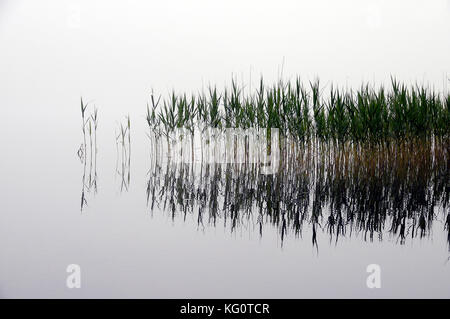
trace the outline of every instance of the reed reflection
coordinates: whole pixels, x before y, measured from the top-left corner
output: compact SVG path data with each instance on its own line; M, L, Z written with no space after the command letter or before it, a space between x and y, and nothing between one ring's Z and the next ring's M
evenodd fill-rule
M388 237L402 245L408 240L420 239L431 235L434 222L438 221L437 230L441 223L450 243L450 219L449 204L450 182L449 151L450 147L448 139L432 137L392 141L388 140L382 143L344 143L322 142L316 139L303 143L285 138L280 144L280 159L277 167L268 174L264 163L210 163L194 162L186 163L170 160L163 162L153 157L147 187L147 204L152 213L156 208L170 213L171 219L193 217L199 227L222 225L233 233L241 227L256 229L261 237L266 227L276 227L282 244L287 236L301 236L305 232L311 235L311 242L317 249L321 239L327 236L329 242L337 244L340 238L356 236L366 241L382 240Z
M131 177L131 125L130 116L125 117L126 123L120 123L119 126L118 133L116 130L116 169L115 167L116 174L120 179L120 192L124 191L128 191L130 183Z
M87 115L88 103L83 103L83 99L81 97L81 108L82 124L83 142L77 152L78 157L83 165L81 200L80 209L81 213L88 203L87 197L89 193L97 194L97 155L98 151L97 144L97 132L99 120L98 117L98 109L94 107L93 113Z

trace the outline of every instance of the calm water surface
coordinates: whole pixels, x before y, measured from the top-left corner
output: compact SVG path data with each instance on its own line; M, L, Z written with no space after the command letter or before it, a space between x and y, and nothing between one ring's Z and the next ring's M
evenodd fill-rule
M165 164L158 170L152 163L149 142L137 135L132 150L129 181L116 170L116 152L113 139L100 135L101 145L110 139L111 147L98 148L96 191L93 182L96 170L87 166L84 183L85 201L81 212L80 200L83 189L84 166L77 157L75 144L65 143L66 136L79 135L67 129L65 137L52 137L47 145L16 149L20 154L4 173L1 233L1 292L3 297L265 297L448 297L450 279L448 233L444 228L446 214L439 204L435 204L433 221L420 233L419 216L406 218L407 227L405 239L400 236L400 222L396 231L391 230L395 224L389 215L383 223L358 222L362 207L357 207L355 219L350 225L348 209L342 209L343 225L340 231L337 216L334 228L330 229L329 215L339 198L365 205L368 212L375 212L375 206L393 205L392 199L375 199L377 186L369 184L364 198L348 192L357 191L360 186L328 184L312 174L290 173L266 175L244 168L238 169L224 165L198 166ZM80 264L82 271L82 289L67 290L65 268L71 263ZM366 266L374 263L380 265L382 272L382 289L366 288ZM314 223L313 210L322 207L321 215ZM323 202L314 200L318 192L323 195ZM314 224L316 229L316 242L312 242ZM334 174L328 181L340 181ZM394 194L393 186L384 185ZM415 209L421 210L420 199ZM268 211L267 203L275 206ZM344 188L348 198L342 197Z

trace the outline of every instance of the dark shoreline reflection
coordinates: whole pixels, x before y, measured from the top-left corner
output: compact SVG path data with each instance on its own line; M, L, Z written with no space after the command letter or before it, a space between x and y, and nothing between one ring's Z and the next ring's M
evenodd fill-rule
M276 227L282 243L286 236L300 236L306 228L312 233L311 243L318 249L318 233L327 234L330 242L337 243L341 237L362 236L363 240L383 240L385 235L391 235L399 245L409 239L429 237L434 222L442 223L441 229L448 233L447 237L450 245L450 214L449 210L450 174L449 140L433 138L389 142L375 145L323 143L319 142L301 143L285 140L280 145L280 160L278 168L273 174L266 174L263 165L251 163L232 164L178 163L169 160L165 162L152 161L146 192L148 208L152 212L157 208L170 214L172 219L180 218L184 220L190 215L194 217L199 227L223 225L232 232L243 225L254 224L262 237L267 224Z

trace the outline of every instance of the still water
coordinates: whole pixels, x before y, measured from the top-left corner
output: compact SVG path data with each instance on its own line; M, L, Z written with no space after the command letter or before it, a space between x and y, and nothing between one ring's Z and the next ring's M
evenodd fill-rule
M450 7L447 1L400 3L347 1L339 8L331 2L318 1L312 6L289 1L274 9L268 1L256 10L249 4L236 13L232 4L215 6L198 1L154 5L135 4L126 8L101 2L67 1L43 1L39 5L24 1L4 1L0 3L0 39L3 44L0 54L0 93L2 113L0 172L0 298L42 297L85 298L99 297L150 298L305 298L450 297L450 270L448 232L445 225L448 212L448 157L437 162L430 157L432 145L415 144L416 156L407 166L402 160L386 162L383 153L412 157L406 150L387 149L378 156L389 174L377 175L356 164L371 162L368 158L349 159L349 152L326 149L331 158L321 158L316 151L304 152L297 164L285 160L274 174L264 174L257 165L155 163L154 151L145 133L145 108L152 87L164 94L174 88L196 93L208 81L222 85L233 72L247 84L263 73L269 82L281 75L303 74L309 80L319 75L325 84L332 80L343 86L358 86L363 81L388 82L391 74L408 83L427 83L444 92L448 88L449 56ZM79 159L77 152L82 142L79 105L80 95L99 108L98 152L94 162ZM126 162L116 148L117 126L128 113L131 118L131 152ZM81 289L68 289L66 267L72 263L81 266ZM381 271L381 289L369 289L366 284L369 264L379 264ZM339 38L343 34L361 46L350 46Z
M2 215L2 297L243 297L291 298L311 297L449 297L449 238L445 225L448 212L448 163L440 158L437 165L427 155L432 152L425 145L419 159L407 154L413 161L404 167L401 160L386 164L383 175L367 173L364 155L356 161L346 151L326 159L302 150L295 162L284 161L271 175L264 172L258 164L196 164L164 161L156 164L148 139L132 145L132 152L123 158L120 150L118 156L111 138L111 148L99 148L96 161L81 162L73 145L50 144L37 156L28 151L25 158L34 164L15 163L6 175ZM65 268L70 264L81 265L82 283L81 289L67 289ZM381 269L381 289L368 289L366 266L377 263ZM408 178L402 175L406 169Z

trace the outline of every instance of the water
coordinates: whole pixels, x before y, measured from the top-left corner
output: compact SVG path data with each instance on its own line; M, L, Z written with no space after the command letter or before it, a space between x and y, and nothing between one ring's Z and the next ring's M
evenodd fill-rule
M162 165L156 176L162 179L172 175L188 195L204 187L210 192L204 199L190 201L185 214L178 204L175 213L160 203L151 210L152 197L147 201L148 184L155 167L145 125L145 105L152 87L164 93L173 88L195 92L209 81L221 85L234 72L246 82L253 73L252 82L261 72L270 81L279 75L283 58L285 76L300 73L309 79L319 74L324 83L333 80L344 86L357 86L364 80L387 82L390 74L397 74L400 80L425 82L445 91L449 61L447 36L450 29L449 9L445 0L423 5L417 10L408 5L409 14L399 15L406 7L375 2L366 8L349 3L337 9L331 3L291 10L295 4L289 2L273 11L267 3L255 13L250 6L236 13L231 4L219 9L195 2L189 9L181 4L152 7L131 6L128 11L103 3L72 2L16 3L7 1L0 4L0 39L3 44L0 56L0 93L2 108L0 209L0 296L5 298L28 297L130 297L169 298L220 297L228 298L391 297L450 297L450 271L448 233L444 228L446 213L440 202L428 202L430 194L412 203L415 211L425 206L435 208L432 224L427 222L423 237L418 231L412 239L412 224L419 225L420 214L408 217L405 241L399 238L401 223L396 233L389 232L393 219L387 215L380 239L378 232L372 237L347 226L336 242L337 225L330 236L327 222L331 207L329 199L343 200L340 185L326 184L324 192L329 198L318 204L323 210L314 245L311 215L318 178L316 167L302 175L287 174L280 177L282 193L259 191L265 196L280 196L286 204L289 200L289 185L296 185L308 192L298 204L308 200L308 216L296 234L295 216L285 216L286 227L283 233L283 219L274 220L265 216L261 233L256 205L265 201L254 201L249 192L229 192L240 207L234 227L231 204L223 211L223 198L219 196L215 221L211 216L210 191L224 191L224 177L216 185L211 181L218 166L209 168L209 177L198 165L194 167L194 188L177 166ZM82 142L79 105L79 95L99 107L98 150L96 168L97 191L85 189L86 203L81 211L81 194L91 171L88 163L86 170L76 153ZM132 147L129 185L127 170L124 188L121 171L116 169L115 128L129 113L132 121ZM273 176L257 174L249 181L249 169L231 167L229 172L236 183L238 177L249 185L266 185ZM365 44L344 55L329 53L330 40L338 53L343 51L345 42L336 41L343 32ZM81 289L67 289L68 264L80 264L82 283ZM368 289L366 266L377 263L381 268L381 289ZM378 201L377 184L368 183L374 187L359 199L368 212L377 203L394 203L391 199ZM233 27L241 50L235 50L223 25L232 17L241 23ZM261 31L238 32L249 18ZM216 22L208 29L194 22L205 16ZM284 24L276 26L266 24L267 11ZM301 33L313 21L319 30L310 35ZM291 40L300 36L311 44L307 49ZM398 34L417 34L408 42L398 41ZM149 11L161 11L156 21L148 18ZM80 23L70 18L79 8L81 12ZM199 224L198 208L205 207ZM226 176L227 166L221 165L221 175ZM347 198L356 200L356 195L346 193ZM343 179L349 191L353 184ZM294 12L309 19L298 19ZM185 17L177 24L177 17Z
M396 204L392 197L377 200L379 186L370 180L364 194L353 193L363 189L345 175L338 179L333 172L321 176L318 163L314 171L306 162L301 170L295 173L286 170L274 175L261 174L244 165L220 164L201 165L161 163L159 168L151 161L149 143L133 143L129 178L121 175L121 157L116 171L116 150L99 148L97 168L91 168L88 160L84 184L86 201L81 211L80 202L83 186L84 164L80 162L73 147L60 145L62 150L33 158L33 166L13 166L9 176L19 175L22 183L8 179L2 214L2 294L6 297L240 297L407 297L448 297L448 232L444 230L445 214L439 204L435 204L435 216L421 236L418 224L420 207L432 203L428 196L426 203L409 200L415 206L413 215L406 218L407 228L416 223L415 236L409 227L404 241L398 229L395 233L389 230L395 225L389 212L381 224L358 222L361 206L354 207L357 213L352 224L346 223L338 237L338 222L332 231L328 220L331 200L337 208L340 200L354 200L370 212L386 213L385 208ZM82 268L82 289L70 290L65 287L65 267L73 262ZM382 289L366 288L366 266L374 263L380 265L382 272ZM323 217L318 217L316 244L312 239L312 207L321 206ZM393 183L384 183L385 191L395 195L395 179L388 178ZM306 210L297 215L288 207L289 203ZM407 189L407 194L415 183L399 180ZM441 178L436 183L448 187L448 181ZM347 222L349 212L342 208L342 215ZM314 202L319 188L323 197ZM92 184L96 172L97 194ZM273 205L271 213L267 208L268 202Z

